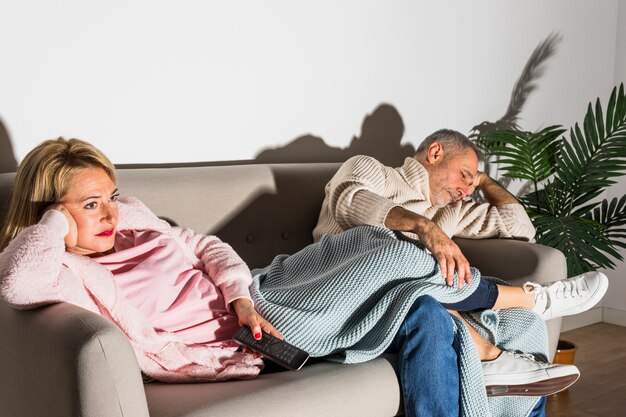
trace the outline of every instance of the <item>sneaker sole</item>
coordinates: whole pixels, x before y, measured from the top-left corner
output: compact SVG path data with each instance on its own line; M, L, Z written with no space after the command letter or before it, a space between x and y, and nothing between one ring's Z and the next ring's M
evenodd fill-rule
M566 376L548 379L532 383L517 385L498 385L486 386L487 396L491 397L506 396L545 396L557 393L566 389L579 379L580 375L576 374Z

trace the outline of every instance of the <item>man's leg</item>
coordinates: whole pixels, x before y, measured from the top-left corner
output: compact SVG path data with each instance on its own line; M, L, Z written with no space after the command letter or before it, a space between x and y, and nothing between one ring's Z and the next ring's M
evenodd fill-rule
M546 397L541 397L541 398L535 407L531 412L528 417L546 417L546 409L545 411L546 403Z
M448 312L435 300L429 296L422 296L416 300L406 317L390 347L390 351L398 353L398 370L403 394L405 413L406 417L421 416L440 416L459 417L459 375L457 354L453 347L454 334L452 321Z

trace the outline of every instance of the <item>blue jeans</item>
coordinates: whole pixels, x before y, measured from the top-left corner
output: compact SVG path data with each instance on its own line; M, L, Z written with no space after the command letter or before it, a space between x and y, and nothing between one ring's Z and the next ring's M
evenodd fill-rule
M451 310L465 312L479 310L491 309L495 305L499 292L497 286L493 281L485 279L481 279L476 290L469 296L460 302L454 303L441 303L447 310Z
M540 401L537 404L528 417L546 417L546 413L545 409L546 403L546 397L541 397Z
M460 413L460 394L458 357L453 347L454 335L452 321L449 314L443 306L430 296L422 296L417 299L409 311L387 352L398 353L398 372L403 395L405 414L408 417L418 416L423 417L458 417ZM545 398L542 399L528 417L545 417Z
M453 346L454 336L452 321L448 312L431 296L422 296L416 300L399 329L388 351L398 353L398 372L403 395L405 413L406 417L423 416L441 416L458 417L460 408L458 358Z

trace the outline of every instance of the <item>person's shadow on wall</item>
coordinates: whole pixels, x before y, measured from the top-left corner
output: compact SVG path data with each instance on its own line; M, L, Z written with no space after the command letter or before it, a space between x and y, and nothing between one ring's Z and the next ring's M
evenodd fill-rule
M13 172L17 171L17 163L7 129L0 118L0 173Z
M370 114L366 116L362 124L360 137L354 137L347 148L337 148L327 145L322 138L311 135L300 136L282 147L262 150L255 159L255 163L293 163L316 162L342 162L355 155L365 155L372 156L387 166L399 166L403 164L405 158L413 156L416 152L412 144L400 144L404 133L404 126L401 116L393 106L388 104L381 104Z

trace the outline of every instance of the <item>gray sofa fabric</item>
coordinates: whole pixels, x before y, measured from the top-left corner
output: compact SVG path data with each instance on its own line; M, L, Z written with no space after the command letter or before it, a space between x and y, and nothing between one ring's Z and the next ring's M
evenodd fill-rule
M227 413L246 413L257 416L392 416L401 412L401 395L395 372L393 355L385 355L367 363L355 365L344 365L322 362L312 364L297 372L288 371L263 375L254 380L199 384L143 384L134 354L123 333L104 318L70 304L62 303L31 311L16 311L0 302L0 415L4 417L50 416L161 417L221 416ZM177 168L125 169L119 171L119 187L122 194L139 197L158 215L174 223L192 228L197 232L215 234L232 245L252 268L267 265L276 254L295 252L312 241L311 232L316 223L323 197L323 187L340 165L332 163L220 166ZM485 274L517 282L532 280L544 282L565 278L565 259L559 251L539 245L511 240L474 240L458 239L458 243L472 264ZM0 219L3 214L14 174L0 174ZM549 322L551 355L555 349L560 327L560 319Z

